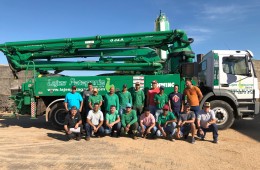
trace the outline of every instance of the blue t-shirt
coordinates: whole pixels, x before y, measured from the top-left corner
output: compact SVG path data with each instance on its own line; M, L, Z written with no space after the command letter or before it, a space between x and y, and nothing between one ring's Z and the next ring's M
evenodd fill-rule
M80 107L80 102L83 100L81 95L80 94L76 92L77 93L73 93L69 92L70 93L67 93L65 97L65 101L64 102L68 103L68 109L70 110L72 106L76 106L78 110Z
M171 105L171 109L175 112L180 112L182 104L182 94L180 93L176 93L172 92L174 93L170 93L168 97L169 101L170 99Z

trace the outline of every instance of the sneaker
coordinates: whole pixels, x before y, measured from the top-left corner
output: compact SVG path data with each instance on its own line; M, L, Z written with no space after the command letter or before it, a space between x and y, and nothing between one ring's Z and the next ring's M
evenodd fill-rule
M213 143L218 144L218 140L216 138L215 140L214 138Z
M169 134L168 139L173 142L176 140L174 140L172 135L170 135Z
M88 141L90 140L90 137L86 137L85 140Z
M81 137L79 136L75 138L77 139L75 140L80 141L81 139Z
M193 137L191 141L192 144L196 143L195 142L195 138Z

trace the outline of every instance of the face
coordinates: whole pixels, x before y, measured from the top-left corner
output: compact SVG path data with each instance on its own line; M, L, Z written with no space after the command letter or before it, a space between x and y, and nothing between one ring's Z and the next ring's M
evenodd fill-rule
M190 107L185 106L185 112L189 112L190 111Z
M126 107L126 112L129 113L131 111L131 107Z
M211 107L206 107L204 106L203 108L205 112L209 112L210 108Z
M91 83L89 86L88 84L88 89L91 91L93 89L93 85Z
M148 117L150 113L150 111L145 111L144 113L146 117Z
M77 112L78 111L74 109L72 110L71 111L71 115L74 116L75 116Z
M164 115L167 115L168 112L169 111L164 109L163 112Z
M110 93L113 94L115 90L114 87L111 87L110 89Z
M178 92L178 86L174 86L174 92Z
M76 88L72 88L72 93L75 93L76 92Z
M187 87L191 87L192 84L190 80L186 80L186 85Z
M136 84L135 87L135 89L140 89L140 85L138 84Z
M93 91L93 94L96 95L99 93L97 91Z
M123 91L127 91L127 88L125 87L123 87Z
M94 111L98 111L99 107L99 105L94 105L93 109Z
M115 112L116 108L114 107L110 107L110 112L113 113Z
M157 83L152 83L152 88L156 88L157 87Z

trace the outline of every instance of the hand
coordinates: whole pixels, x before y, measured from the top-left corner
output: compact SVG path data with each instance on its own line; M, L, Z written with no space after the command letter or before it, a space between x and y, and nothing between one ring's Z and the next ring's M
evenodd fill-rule
M163 133L163 137L166 137L167 135L163 130L162 135Z
M126 125L125 130L127 133L129 130L129 129Z
M147 134L151 133L151 128L148 128L147 130Z
M81 109L80 107L79 112L82 112L82 108Z
M75 129L77 129L79 125L77 123L74 128Z
M129 124L125 127L130 128L130 124Z
M183 121L181 125L182 126L187 122L185 121Z
M93 131L96 133L98 129L94 126Z
M71 131L67 131L67 134L71 134L72 132Z
M143 134L145 132L145 128L142 126L140 127L142 128L141 131Z

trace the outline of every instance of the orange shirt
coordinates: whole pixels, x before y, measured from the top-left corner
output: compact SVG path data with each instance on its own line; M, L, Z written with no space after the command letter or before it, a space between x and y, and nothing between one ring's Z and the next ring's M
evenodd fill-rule
M157 95L160 91L161 90L157 87L158 88L148 90L149 101L149 105L155 106L154 97L156 93Z
M199 96L202 96L202 94L199 88L195 86L191 87L193 88L185 88L184 91L184 96L187 95L187 99L189 104L191 105L189 106L199 106L199 101L200 103Z

